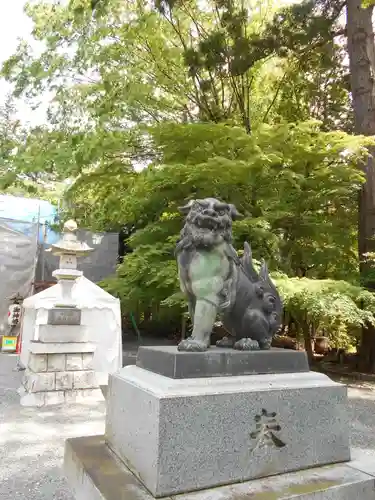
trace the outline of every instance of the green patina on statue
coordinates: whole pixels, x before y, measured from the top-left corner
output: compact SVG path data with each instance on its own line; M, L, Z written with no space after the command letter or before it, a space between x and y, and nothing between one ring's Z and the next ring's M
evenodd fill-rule
M211 332L219 313L228 335L216 344L220 347L232 347L239 350L269 349L274 335L281 324L282 304L280 297L269 276L267 266L263 263L258 275L253 266L250 246L245 242L244 254L241 260L232 245L232 221L240 216L234 206L211 198L200 200L193 200L180 209L187 216L176 250L181 288L187 297L189 310L193 324L192 337L182 340L178 346L178 351L204 351L209 348Z

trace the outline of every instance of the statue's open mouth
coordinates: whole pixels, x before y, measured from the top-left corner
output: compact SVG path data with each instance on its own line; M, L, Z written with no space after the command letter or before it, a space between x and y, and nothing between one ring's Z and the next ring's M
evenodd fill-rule
M213 230L223 228L223 224L216 218L208 215L205 215L199 214L196 218L194 222L198 227Z

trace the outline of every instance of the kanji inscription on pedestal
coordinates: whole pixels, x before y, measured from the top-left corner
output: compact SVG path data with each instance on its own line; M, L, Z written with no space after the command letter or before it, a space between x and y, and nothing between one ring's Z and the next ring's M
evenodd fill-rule
M250 437L256 442L252 450L253 451L260 448L273 446L277 448L282 448L286 446L286 443L276 434L281 431L281 427L278 423L276 417L276 412L269 412L263 408L260 414L256 415L254 419L255 423L255 430L250 433Z
M53 308L48 311L48 324L53 325L81 325L81 310L76 308L64 308Z

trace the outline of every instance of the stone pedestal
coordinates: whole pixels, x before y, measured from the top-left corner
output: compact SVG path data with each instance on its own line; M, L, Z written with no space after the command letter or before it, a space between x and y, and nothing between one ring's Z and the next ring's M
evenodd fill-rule
M363 460L361 450L358 450L358 458L352 462L314 468L251 481L166 497L166 500L375 500L374 482L375 478L375 455ZM127 467L114 457L102 436L69 439L66 443L64 465L66 476L77 500L154 500L154 498L144 486L130 471Z
M173 346L141 346L138 351L136 365L152 372L176 379L233 376L243 375L309 372L309 367L306 352L274 348L269 350L259 351L238 351L228 348L211 347L207 352L180 352Z
M87 326L77 325L39 325L38 332L39 342L48 343L81 343L88 342L89 334Z
M313 372L188 379L170 379L135 366L127 366L110 378L107 399L106 440L109 446L155 497L171 495L288 472L315 466L350 460L348 428L346 413L346 387L333 382L325 375Z
M96 380L95 373L92 369L92 362L95 349L95 345L87 343L72 343L68 344L32 342L30 352L29 363L24 375L22 385L19 391L21 398L20 402L22 406L41 406L77 402L90 398L101 399L101 393Z
M83 476L104 494L94 498L109 500L122 497L125 490L115 489L115 476L126 482L126 477L131 477L132 489L144 497L145 489L154 497L179 496L229 499L246 495L252 498L309 499L351 499L375 500L374 477L353 470L350 466L349 430L346 412L347 388L332 381L326 375L308 371L304 354L290 351L272 350L267 353L241 352L211 349L206 353L177 353L176 348L159 348L140 349L136 366L128 366L111 376L106 398L107 404L106 430L104 438L85 438L69 441L66 450L66 471L72 483ZM106 464L101 478L92 462L96 460ZM77 499L89 498L83 492L84 481L80 481L81 492L76 489ZM80 454L83 448L91 447L90 459ZM288 364L296 368L294 373L284 373ZM104 483L109 479L112 485L109 490ZM281 373L272 373L272 365ZM199 378L190 378L199 371ZM169 373L168 377L154 371ZM277 479L266 479L277 474ZM272 490L271 485L280 485Z
M39 324L39 340L30 342L28 363L19 392L22 406L39 406L77 402L89 398L102 399L102 394L99 388L93 368L93 359L96 346L92 343L87 342L88 334L87 327L79 324L81 316L79 309L59 308L48 310L48 324Z

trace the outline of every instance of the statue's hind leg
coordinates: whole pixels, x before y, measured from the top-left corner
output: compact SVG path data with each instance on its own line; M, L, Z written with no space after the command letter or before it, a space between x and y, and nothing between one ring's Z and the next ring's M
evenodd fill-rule
M206 351L210 345L210 338L214 323L216 319L217 311L217 307L214 303L207 300L198 299L195 304L193 330L191 337L183 340L179 343L178 348L179 351Z
M272 341L272 337L267 337L260 340L259 341L259 348L262 350L269 350L271 347Z
M218 347L225 348L233 348L234 344L236 341L235 332L234 332L230 329L227 328L228 320L226 316L224 314L223 319L223 326L227 333L226 335L216 342L216 346Z

